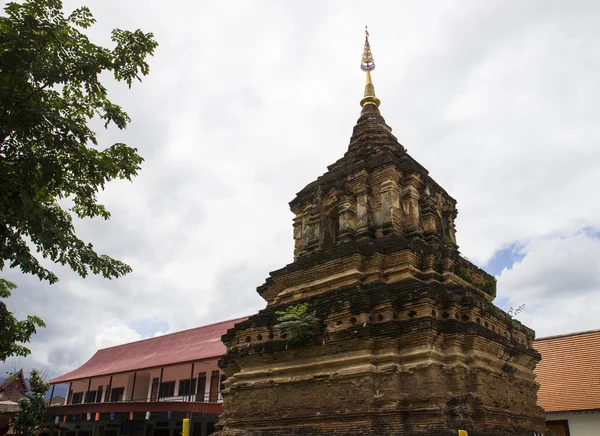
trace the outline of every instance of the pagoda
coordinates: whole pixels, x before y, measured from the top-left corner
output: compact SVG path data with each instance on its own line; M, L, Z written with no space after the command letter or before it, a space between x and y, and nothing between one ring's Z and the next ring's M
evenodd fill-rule
M375 67L367 33L361 66L367 77L361 113L344 156L328 167L328 171L301 190L289 204L293 213L294 262L272 273L257 291L267 302L266 308L228 331L222 338L228 350L220 363L226 375L223 413L219 420L220 436L363 435L415 435L526 436L546 434L543 411L536 403L538 387L533 371L541 356L533 347L534 332L494 305L496 279L460 255L455 236L456 201L404 150L381 115L371 73ZM297 312L297 322L307 335L295 338L284 326L282 315Z

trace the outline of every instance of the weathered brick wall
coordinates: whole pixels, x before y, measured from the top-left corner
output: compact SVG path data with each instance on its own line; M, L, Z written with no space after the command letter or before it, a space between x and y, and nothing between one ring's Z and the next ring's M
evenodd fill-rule
M218 433L214 436L312 436L316 435L347 436L375 436L384 435L407 436L454 436L458 434L456 429L431 427L427 425L417 426L406 424L402 419L397 417L389 418L382 416L366 423L364 419L353 421L341 416L336 420L326 421L313 425L301 424L288 428L283 427L254 429L226 430ZM551 433L534 432L510 427L479 429L468 430L468 436L518 436L551 435Z
M510 318L480 295L470 290L407 279L399 282L349 286L315 295L305 300L321 322L315 327L312 341L305 345L292 345L278 335L274 312L282 307L270 307L237 326L224 337L230 351L221 363L229 378L222 419L227 431L223 435L235 434L236 429L246 428L247 434L265 435L326 434L441 434L447 429L467 428L470 434L527 435L543 431L544 423L542 411L536 405L537 386L531 370L539 359L539 354L529 346L532 332ZM249 431L265 424L282 426L255 433ZM313 427L305 427L306 422L318 422ZM365 416L371 417L368 424L361 423ZM506 429L494 433L494 428ZM431 433L436 428L442 433Z

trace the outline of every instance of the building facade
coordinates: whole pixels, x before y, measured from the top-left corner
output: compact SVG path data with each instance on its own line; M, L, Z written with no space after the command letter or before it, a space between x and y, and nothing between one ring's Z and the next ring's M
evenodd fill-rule
M535 347L542 355L542 360L536 369L537 379L540 384L539 397L539 404L545 409L548 428L553 431L555 436L600 436L600 330L595 330L542 338L535 341Z
M216 420L222 409L222 387L224 376L218 365L218 359L226 352L220 338L231 327L246 318L240 318L100 350L85 364L73 371L51 380L51 385L68 384L66 404L51 404L48 410L48 421L59 425L65 436L176 436L181 433L182 418L190 418L190 435L203 436L211 434L214 430Z

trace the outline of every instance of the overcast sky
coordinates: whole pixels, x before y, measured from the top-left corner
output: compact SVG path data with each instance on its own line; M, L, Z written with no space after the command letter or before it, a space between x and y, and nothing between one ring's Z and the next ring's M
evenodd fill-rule
M20 286L8 303L20 318L36 313L48 324L31 341L32 357L4 363L0 375L14 366L47 367L52 377L83 364L98 348L250 314L265 306L255 290L273 270L293 261L292 216L287 203L345 152L359 111L365 78L359 67L364 39L363 26L368 23L376 68L373 79L383 115L402 144L458 202L457 237L463 254L498 277L498 306L505 308L527 305L518 318L542 336L600 328L600 123L600 26L600 1L505 0L495 1L327 1L82 0L64 2L67 11L85 2L99 22L89 31L95 42L108 45L111 28L152 30L160 45L151 61L151 75L130 90L124 85L110 84L112 100L124 107L133 121L126 131L111 129L101 134L103 147L119 141L137 147L146 160L135 182L112 182L100 198L114 214L111 221L78 221L77 231L97 249L129 263L135 271L123 279L111 281L95 277L82 279L65 268L55 267L61 282L52 286L10 270L1 274Z

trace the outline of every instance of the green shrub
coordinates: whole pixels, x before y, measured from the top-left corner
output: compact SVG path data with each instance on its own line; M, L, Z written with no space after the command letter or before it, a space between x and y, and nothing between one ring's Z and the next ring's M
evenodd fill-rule
M461 278L469 283L472 283L472 277L471 272L467 269L463 267L458 267L455 272L457 276Z
M496 297L497 289L497 281L495 277L492 277L485 285L483 291L487 294L493 296L491 297Z
M317 320L315 312L308 313L308 303L303 303L289 306L283 311L277 311L274 313L278 316L277 320L280 322L274 326L282 332L281 333L286 335L290 343L299 344L304 344L312 337L313 327Z

